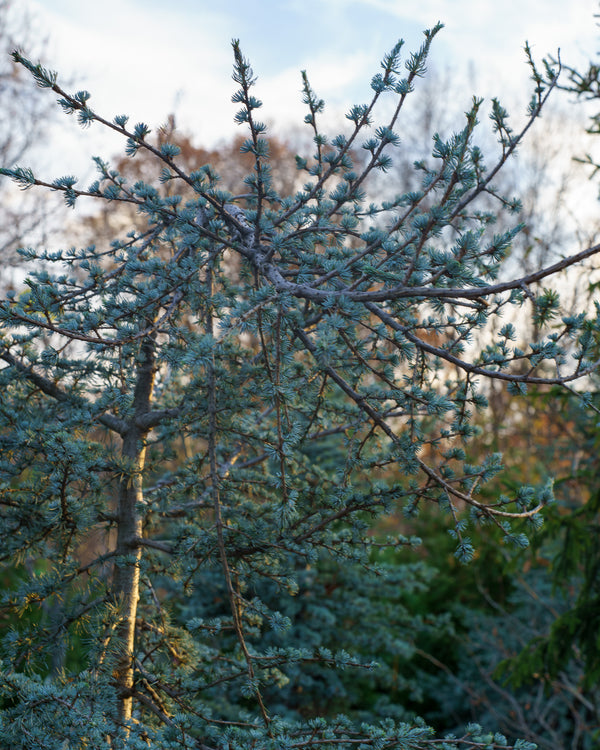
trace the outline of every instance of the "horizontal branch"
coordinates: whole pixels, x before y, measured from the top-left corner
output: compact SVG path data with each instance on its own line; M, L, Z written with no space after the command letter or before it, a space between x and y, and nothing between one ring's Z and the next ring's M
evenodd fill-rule
M468 495L455 488L440 475L420 459L416 458L422 471L439 486L441 486L447 493L473 507L490 517L497 516L515 519L530 518L538 514L544 508L543 504L539 504L532 509L520 512L501 511L492 506L477 502L471 495Z
M0 359L16 369L27 380L38 388L46 395L60 402L74 404L79 407L87 408L92 410L92 404L81 396L63 390L50 380L35 372L32 367L25 364L7 351L2 351L0 355ZM106 413L101 413L95 417L95 420L112 431L122 435L128 430L127 422L113 415Z
M574 255L568 256L560 261L520 278L496 284L479 287L457 288L412 287L408 289L404 287L392 287L386 290L380 290L386 292L388 296L384 296L380 299L397 299L405 297L429 297L440 298L453 297L465 299L478 299L497 294L527 287L559 272L579 263L584 260L600 253L600 243Z
M493 379L497 379L509 382L536 385L564 385L594 372L600 364L600 360L593 363L588 367L582 370L578 370L566 376L548 377L538 377L526 374L517 374L491 370L484 367L467 362L444 349L425 342L400 323L388 313L376 305L370 303L365 306L385 323L395 330L402 333L408 340L423 351L442 359L468 373Z
M165 553L170 554L174 554L174 548L170 544L145 538L134 538L130 543L129 546L134 547L144 547L158 550Z
M278 291L315 302L331 301L337 298L363 303L392 301L406 298L461 299L480 300L490 296L527 287L600 253L600 243L574 255L569 256L556 263L519 278L495 284L464 288L456 287L410 286L400 285L369 291L358 291L346 288L324 290L315 288L311 283L297 284L287 280L273 263L265 261L264 246L253 253L252 260Z
M136 426L141 430L145 432L162 423L166 419L172 419L178 417L181 413L181 409L177 408L172 408L170 409L154 410L137 417L136 417L135 422Z

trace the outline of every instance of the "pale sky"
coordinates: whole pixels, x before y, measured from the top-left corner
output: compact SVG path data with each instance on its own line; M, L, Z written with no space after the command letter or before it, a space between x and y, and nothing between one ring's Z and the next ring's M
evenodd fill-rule
M31 10L41 34L50 39L44 65L59 72L73 90L87 89L92 95L90 106L108 118L125 113L156 128L175 110L179 124L194 134L197 145L211 145L237 131L232 119L236 107L230 100L235 87L231 77L231 38L238 38L258 77L256 94L264 103L260 118L283 127L290 122L300 124L306 111L301 102L300 70L306 69L314 89L326 100L330 112L342 114L350 104L366 102L370 93L369 84L383 54L403 37L407 53L419 47L423 30L442 20L446 27L434 41L432 62L441 68L451 67L465 82L465 110L473 93L487 97L510 93L513 100L522 96L523 111L529 98L523 46L527 39L539 59L560 49L565 63L584 65L600 49L600 32L592 15L600 9L598 0L327 0L222 0L15 0ZM79 162L82 153L98 153L100 134L91 128L84 141L74 136L75 122L60 124L73 139L73 148L64 157ZM102 146L108 157L120 144Z

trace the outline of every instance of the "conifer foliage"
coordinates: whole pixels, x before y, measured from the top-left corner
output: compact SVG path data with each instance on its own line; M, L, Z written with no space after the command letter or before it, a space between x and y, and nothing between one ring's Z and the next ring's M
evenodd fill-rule
M500 149L489 167L475 141L482 100L474 99L461 130L446 139L436 134L431 161L414 163L421 189L380 199L370 193L369 178L388 169L401 140L403 107L422 77L437 26L426 33L422 48L404 58L401 42L384 57L368 103L350 108L346 134L326 137L318 120L324 106L303 73L304 100L315 152L295 159L302 187L285 196L273 188L266 128L259 120L254 75L237 42L233 42L236 120L248 133L241 150L252 155L254 164L241 197L222 190L210 164L188 174L179 167L176 144L155 144L145 123L130 126L124 114L108 120L91 108L89 92L65 92L54 74L15 51L14 58L82 124L109 128L122 135L128 157L145 150L162 166L159 183L130 182L99 158L97 181L83 189L71 175L45 182L24 166L1 169L26 189L35 186L61 192L70 207L82 198L134 205L143 223L105 247L21 250L30 270L24 290L0 302L0 513L3 564L16 566L18 580L3 597L3 669L0 679L0 745L13 748L291 749L296 748L532 748L531 744L468 726L462 736L442 738L391 700L346 701L339 715L335 696L373 669L369 648L384 639L390 650L410 652L411 628L427 627L421 622L398 624L397 591L419 585L417 567L386 577L374 549L408 547L419 541L401 536L382 540L373 530L377 517L402 509L409 517L424 503L436 503L452 517L457 557L467 563L474 552L468 528L481 523L499 525L508 544L526 545L523 527L535 529L552 489L523 487L515 495L485 502L477 490L502 467L496 455L475 466L466 461L473 411L485 408L485 381L494 378L521 393L528 383L566 385L590 372L598 323L582 314L561 317L559 295L539 282L600 251L598 245L522 279L501 272L518 227L495 235L493 214L477 206L493 195L499 211L518 213L519 202L496 193L493 179L519 146L556 84L558 70L530 63L535 86L525 125L515 133L500 102L492 102L491 119ZM475 349L471 335L515 305L547 332L526 350L513 346L514 330L508 322L484 348Z

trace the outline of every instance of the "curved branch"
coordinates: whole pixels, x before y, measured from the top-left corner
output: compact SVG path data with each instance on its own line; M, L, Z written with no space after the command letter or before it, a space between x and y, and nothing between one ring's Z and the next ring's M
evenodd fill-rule
M0 353L0 359L4 360L9 366L15 367L23 376L27 380L48 396L60 402L66 402L77 405L78 407L91 409L92 405L87 400L80 396L64 391L51 381L35 372L31 365L27 365L15 357L6 350ZM98 422L112 431L122 435L126 432L128 426L126 422L113 415L107 413L103 413L94 417Z

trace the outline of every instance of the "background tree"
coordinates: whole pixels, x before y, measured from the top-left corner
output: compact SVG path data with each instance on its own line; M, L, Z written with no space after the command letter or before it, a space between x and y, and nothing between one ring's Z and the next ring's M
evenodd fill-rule
M98 123L123 135L129 157L147 150L161 165L158 186L128 179L98 158L99 179L82 191L72 176L44 182L26 168L1 169L23 187L40 186L62 192L69 206L83 196L135 206L144 221L106 248L22 252L35 263L22 294L10 293L0 307L2 521L6 562L33 561L20 584L4 596L5 612L27 616L53 597L63 602L55 621L34 628L27 618L3 640L1 740L10 747L300 748L313 746L421 748L441 746L432 729L386 697L394 669L381 673L382 695L358 707L341 680L323 679L323 669L369 670L371 646L385 631L390 611L404 629L427 629L384 590L369 597L370 579L387 571L406 593L420 585L419 568L391 570L377 557L379 545L392 551L417 542L402 536L381 542L370 533L374 519L402 506L410 517L426 502L441 507L451 520L457 560L468 562L474 553L469 527L492 524L510 546L527 544L521 527L537 529L539 510L553 498L549 487L519 487L512 497L486 498L481 489L501 468L497 455L475 463L466 460L474 411L486 407L479 380L498 379L519 393L529 384L565 386L594 371L597 321L580 314L561 317L556 290L532 291L532 285L600 251L597 245L523 277L497 280L519 226L494 234L495 213L477 209L482 196L494 196L500 210L518 211L518 202L501 197L493 181L519 145L556 83L556 71L530 66L537 85L523 130L514 134L502 105L493 101L491 117L501 154L489 167L475 139L480 100L474 100L462 129L446 140L434 137L434 164L416 163L421 187L375 203L364 200L370 177L390 168L404 105L424 71L436 26L402 68L400 43L386 56L372 82L372 101L349 110L350 131L328 139L318 126L323 104L303 78L315 153L295 159L305 184L290 195L276 189L251 69L234 42L237 120L249 129L240 151L253 155L242 196L225 190L209 164L188 173L180 167L178 145L151 142L143 122L130 128L123 114L110 121L90 109L88 92L66 93L51 72L15 53L14 57L84 125ZM533 315L540 335L527 349L511 345L515 329L507 323L495 340L475 349L469 344L480 327L517 304ZM86 644L82 663L67 660L64 673L49 676L43 657L56 638ZM471 726L441 747L531 747ZM323 703L302 701L306 684L340 688ZM81 561L81 546L101 533L106 548L96 559ZM327 626L338 647L355 634L354 654L332 649L315 637ZM387 122L374 127L377 105L386 97L396 102ZM401 634L391 651L410 650ZM355 164L354 147L365 152L367 161Z
M40 144L49 118L54 111L52 104L33 83L22 68L11 59L9 54L15 47L26 49L32 54L41 54L45 44L32 40L32 18L11 0L0 0L0 164L13 166L30 153L33 147ZM2 260L2 276L0 280L0 288L5 290L7 286L15 282L11 269L17 260L16 248L25 242L33 230L40 229L46 215L44 196L29 196L25 202L22 196L6 178L0 177L0 256Z
M166 143L172 143L179 149L178 162L187 173L194 172L210 164L219 176L220 188L241 197L245 192L244 178L252 168L253 159L252 154L240 151L245 137L240 136L211 149L195 145L190 134L177 130L175 114L171 114L155 135L153 143L158 149ZM80 243L109 244L116 234L143 221L134 205L102 203L96 207L97 211L87 216L78 217L69 225L69 231L78 236ZM295 152L290 146L276 138L271 138L270 143L270 162L277 166L273 176L275 189L281 194L292 193L302 185L294 163ZM115 168L128 182L143 181L154 183L159 181L162 167L151 152L137 153L135 160L120 154L115 157ZM192 187L178 186L177 190L186 198L193 199L194 193ZM164 190L165 195L175 188L166 183Z
M550 466L556 477L555 488L558 503L547 511L544 533L538 536L532 552L523 563L530 571L526 581L512 593L528 606L498 607L518 625L520 644L490 658L495 665L502 657L501 669L487 672L496 692L509 697L511 690L539 692L545 701L529 700L527 705L538 705L548 733L540 738L524 733L543 747L552 747L561 733L576 748L596 747L600 733L600 721L598 717L598 641L599 605L598 582L599 558L595 539L598 526L597 414L598 413L596 377L587 381L588 397L583 403L569 395L534 390L528 398L530 414L535 410L541 418L524 420L516 430L509 427L497 445L516 454L529 456L526 462L519 461L511 475L503 477L502 486L491 484L489 489L497 492L515 487L519 482L548 474ZM599 68L593 61L585 72L567 65L560 88L593 106L598 97ZM583 284L577 283L578 294L591 308L598 286L594 264L590 263ZM598 132L598 116L593 114L587 133L592 136L586 154L576 153L574 158L581 164L593 167L592 176L597 172L593 138ZM537 607L543 617L551 616L542 627L522 627L528 620L518 611L530 612ZM552 722L544 712L550 704L556 705ZM491 621L488 615L482 634ZM505 677L503 684L498 684L498 677ZM571 723L564 716L571 713Z

